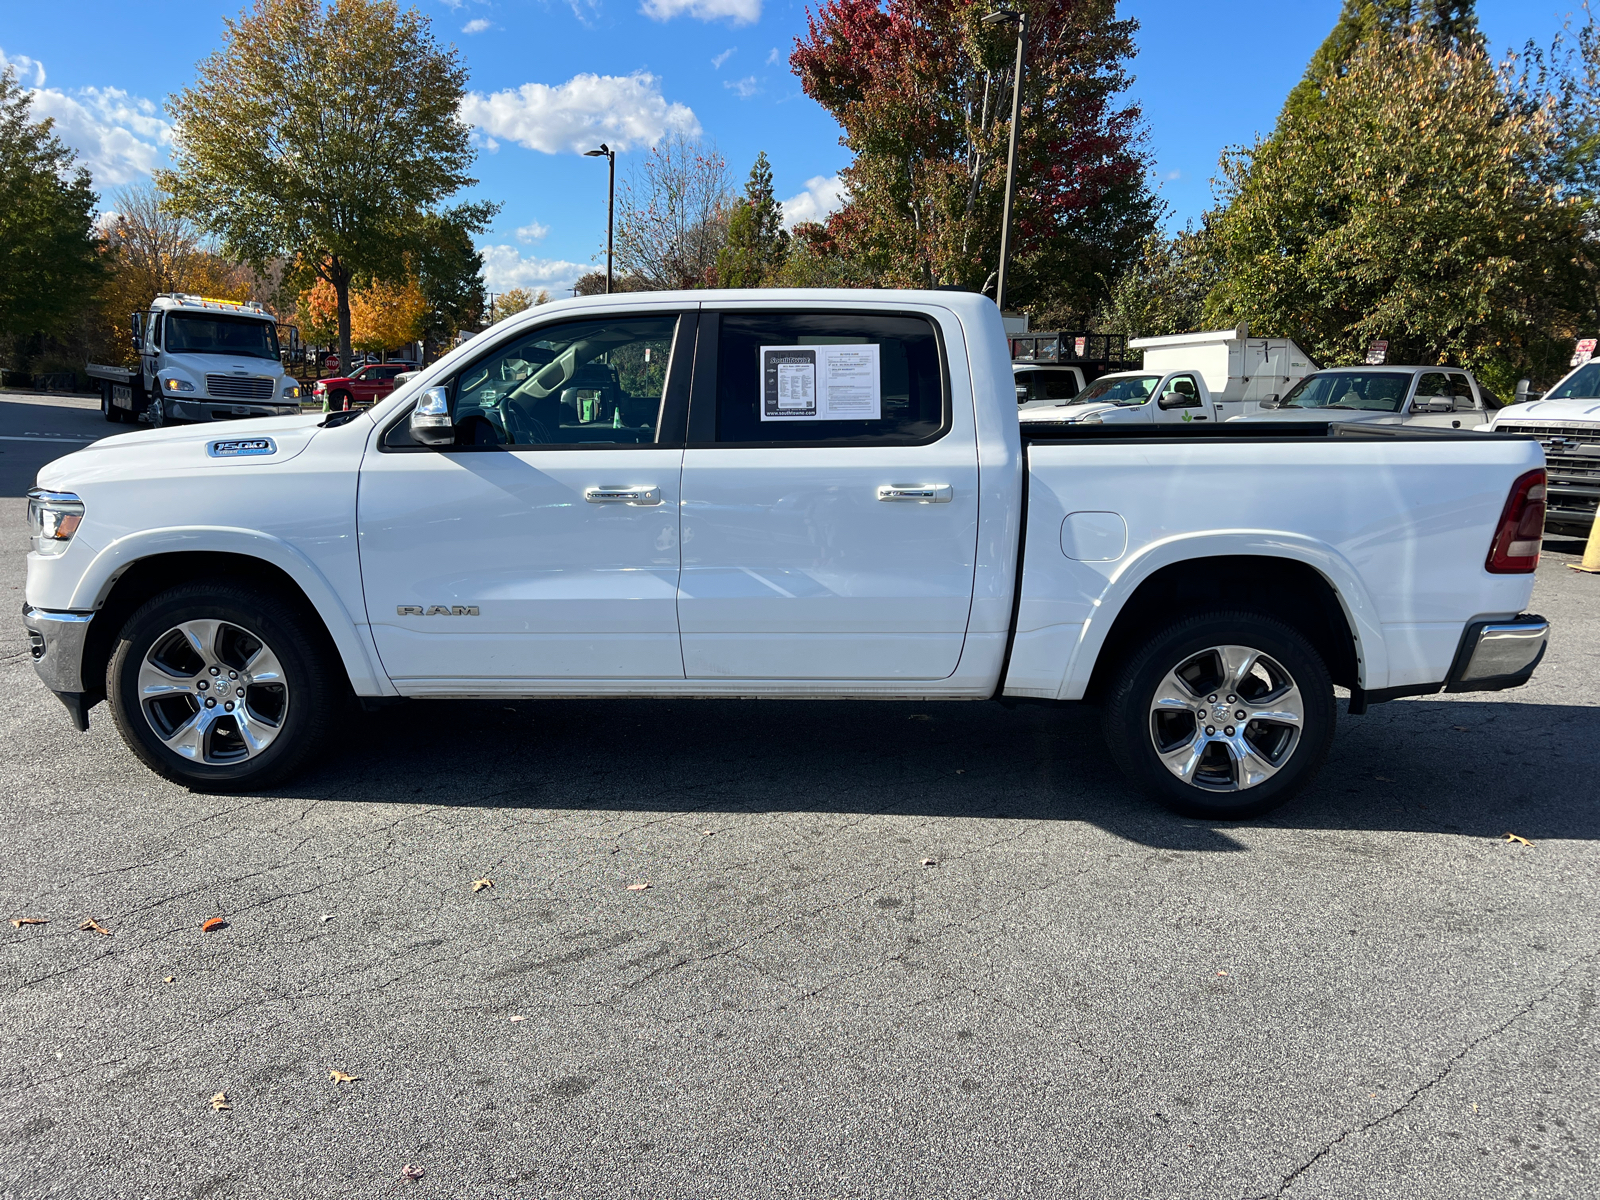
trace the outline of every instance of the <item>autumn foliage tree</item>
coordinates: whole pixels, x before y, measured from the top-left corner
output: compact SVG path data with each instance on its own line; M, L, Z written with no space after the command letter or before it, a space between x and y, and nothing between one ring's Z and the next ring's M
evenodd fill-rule
M984 0L830 0L809 17L809 31L789 60L808 94L836 117L856 158L841 175L851 198L827 225L842 254L892 286L952 285L992 292L998 259L1015 41L1013 31L980 23L994 5ZM1026 3L1031 27L1020 124L1014 238L1007 301L1047 319L1069 319L1089 311L1153 230L1159 204L1148 188L1141 112L1122 97L1137 22L1116 18L1114 0L1034 0Z

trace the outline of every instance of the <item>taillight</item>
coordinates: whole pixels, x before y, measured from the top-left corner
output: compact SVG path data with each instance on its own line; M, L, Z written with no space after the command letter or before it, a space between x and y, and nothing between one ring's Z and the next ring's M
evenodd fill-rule
M1527 472L1516 480L1502 513L1486 563L1486 569L1492 573L1531 573L1537 568L1542 541L1546 506L1546 472L1543 468Z

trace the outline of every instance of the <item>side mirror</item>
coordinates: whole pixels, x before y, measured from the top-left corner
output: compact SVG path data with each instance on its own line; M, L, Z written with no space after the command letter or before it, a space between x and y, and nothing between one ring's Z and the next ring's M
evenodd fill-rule
M141 350L143 346L143 312L136 312L131 315L131 328L132 344L136 350Z
M1281 399L1278 393L1273 393L1260 403L1260 408L1273 410L1278 409L1281 405Z
M1420 404L1416 406L1422 411L1430 413L1442 413L1454 411L1454 404L1452 399L1444 397L1422 398Z
M427 390L419 400L409 419L409 432L413 439L422 445L437 446L454 444L455 432L450 416L447 391L441 387L434 387Z
M1188 406L1189 398L1177 392L1168 392L1161 395L1158 400L1158 407L1165 410Z
M1028 401L1028 388L1024 385L1018 385L1015 389L1017 401L1019 405Z
M1525 403L1529 398L1529 393L1531 389L1531 380L1525 378L1518 381L1515 391L1515 403Z

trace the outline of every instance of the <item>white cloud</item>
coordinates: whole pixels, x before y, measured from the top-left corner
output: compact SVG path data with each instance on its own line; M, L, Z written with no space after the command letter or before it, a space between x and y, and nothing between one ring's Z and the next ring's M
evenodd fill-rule
M491 145L496 138L514 141L527 148L551 154L590 149L602 141L619 151L656 143L669 130L695 136L702 128L691 109L682 104L667 102L661 94L657 77L638 71L630 76L579 75L556 87L532 83L490 94L469 93L460 108L462 118L483 131Z
M165 158L165 148L171 145L173 128L152 101L116 88L85 87L68 91L43 87L46 76L43 64L26 56L9 57L0 49L0 73L8 66L16 69L19 82L32 80L30 117L34 120L53 119L55 135L78 154L79 162L89 169L97 190L129 183L147 176Z
M724 87L733 90L741 99L747 99L761 92L762 90L755 76L749 76L742 79L724 82Z
M514 246L502 244L480 247L484 262L483 274L488 291L503 292L512 288L547 289L556 300L569 293L579 276L593 270L592 266L555 259L526 257Z
M831 177L817 176L807 181L805 191L783 202L784 224L790 228L801 222L825 220L827 216L841 208L849 197L838 174Z
M766 65L779 65L781 61L779 48L773 47L770 51L766 59Z
M734 24L752 24L760 19L762 6L761 0L644 0L639 11L652 19L664 22L681 15L686 15L705 21L728 19Z
M726 61L735 53L737 48L733 47L726 50L713 57L711 61L714 68L720 70Z
M472 35L486 31L491 27L491 23L488 19L482 18L478 18L469 21L463 28L462 32L469 35Z
M515 235L519 241L526 243L541 240L549 233L549 227L536 221L530 223L515 230Z
M1182 178L1182 172L1179 170L1172 170L1166 174L1165 178L1170 181L1175 181Z

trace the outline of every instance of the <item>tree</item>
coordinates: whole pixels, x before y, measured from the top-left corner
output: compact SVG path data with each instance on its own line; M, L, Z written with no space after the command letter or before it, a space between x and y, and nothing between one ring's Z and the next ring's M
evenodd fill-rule
M227 261L204 244L201 232L192 223L163 209L164 196L150 187L126 187L110 196L111 212L103 225L109 271L99 297L106 344L115 360L132 366L138 356L126 335L129 313L145 309L157 294L179 292L236 300L261 299L262 279L244 265Z
M648 152L641 167L631 172L618 191L615 264L618 275L629 276L646 291L704 287L715 282L718 257L725 240L732 198L724 159L716 150L680 133L670 133Z
M310 287L299 293L297 308L297 320L303 338L308 345L329 346L337 342L339 335L338 299L333 287L325 278L315 277Z
M1381 36L1361 45L1344 66L1324 77L1314 108L1286 107L1274 136L1223 158L1225 209L1211 222L1222 276L1207 302L1209 320L1222 326L1247 321L1257 332L1295 336L1319 362L1357 362L1370 340L1386 337L1418 362L1458 360L1501 389L1548 359L1552 340L1595 325L1596 255L1591 233L1592 197L1568 186L1562 167L1566 142L1557 98L1532 92L1509 64L1498 67L1477 47L1451 48L1419 28L1397 41Z
M789 60L807 92L835 117L856 160L842 174L851 199L828 227L845 254L890 285L992 288L998 261L1015 39L1012 30L980 24L991 6L963 0L830 0L810 17L809 31ZM1056 320L1087 312L1132 259L1155 224L1159 204L1149 189L1140 109L1121 100L1136 22L1116 19L1114 0L1035 0L1029 4L1030 45L1019 134L1016 206L1008 301Z
M1140 258L1112 283L1108 296L1095 318L1096 329L1133 336L1160 336L1197 331L1204 326L1206 300L1218 281L1218 264L1211 238L1205 228L1187 228L1171 238L1155 233L1145 240Z
M1289 94L1284 111L1307 119L1320 103L1326 81L1342 77L1364 43L1378 39L1395 39L1413 35L1422 37L1441 48L1461 50L1483 49L1483 40L1476 23L1475 0L1345 0L1337 23L1309 62L1303 79Z
M419 283L413 278L398 282L376 280L350 293L352 344L356 349L368 352L379 352L400 347L421 339L428 315L426 298Z
M727 228L727 241L719 253L717 263L718 286L730 288L760 287L768 284L781 270L788 256L790 237L783 224L782 208L774 193L770 165L763 150L754 164L742 200L734 204Z
M438 46L426 17L385 0L300 0L259 0L242 19L226 21L224 47L199 64L197 82L168 103L176 124L172 170L157 173L157 183L172 195L172 208L221 238L227 254L253 264L295 254L335 290L341 356L348 370L351 332L350 289L361 278L402 279L406 252L416 250L418 231L444 198L475 182L465 173L473 158L469 128L457 117L467 75L455 49Z
M464 205L445 213L425 217L417 234L415 260L418 277L428 308L423 330L424 354L430 357L436 347L448 344L461 330L479 326L487 306L482 274L483 260L470 234L486 225L495 210L485 205Z
M494 305L496 319L501 320L527 310L535 305L536 297L531 289L523 288L513 288L500 294Z
M31 97L19 86L14 69L7 67L0 75L0 335L12 341L64 334L91 305L104 276L100 244L94 233L95 197L88 171L75 163L75 155L52 133L52 121L33 122L30 117Z

